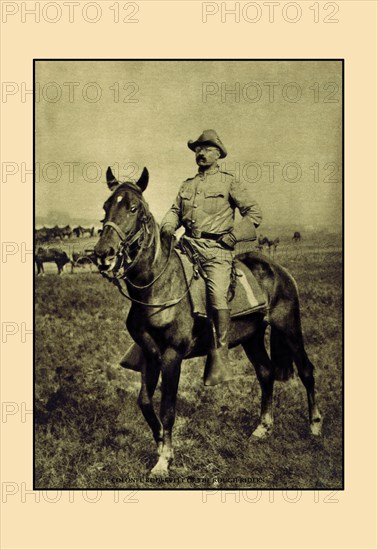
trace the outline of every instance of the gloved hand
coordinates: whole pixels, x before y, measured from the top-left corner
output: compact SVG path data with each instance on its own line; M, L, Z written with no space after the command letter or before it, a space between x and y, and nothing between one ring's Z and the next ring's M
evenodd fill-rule
M230 250L234 250L235 244L236 246L237 241L233 233L228 233L224 235L219 239L218 238L218 242L226 248Z
M175 232L175 227L170 224L166 223L168 224L164 224L160 229L160 234L161 238L171 239Z

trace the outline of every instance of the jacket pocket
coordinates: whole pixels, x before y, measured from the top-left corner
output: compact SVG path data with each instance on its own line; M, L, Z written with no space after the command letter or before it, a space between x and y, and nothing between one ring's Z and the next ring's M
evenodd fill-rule
M203 209L205 213L211 214L215 214L221 209L225 202L225 196L224 192L211 190L206 190L204 194L204 204Z
M180 196L182 200L187 201L191 200L193 197L194 191L190 190L184 190L180 192Z

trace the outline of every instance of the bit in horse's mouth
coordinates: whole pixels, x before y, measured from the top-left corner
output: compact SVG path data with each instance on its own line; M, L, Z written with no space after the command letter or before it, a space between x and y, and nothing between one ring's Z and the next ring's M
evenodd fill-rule
M116 258L114 257L109 258L111 259L107 258L106 261L108 263L99 263L97 264L100 271L110 271L114 268L116 263Z

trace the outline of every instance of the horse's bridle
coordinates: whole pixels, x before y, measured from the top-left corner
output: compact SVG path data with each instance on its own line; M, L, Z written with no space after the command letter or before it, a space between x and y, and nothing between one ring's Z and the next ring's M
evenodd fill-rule
M147 221L143 221L141 228L130 238L124 232L117 224L111 221L108 221L103 224L103 230L106 227L111 227L117 234L121 240L115 255L117 259L116 269L113 270L113 276L116 278L124 278L126 274L132 267L136 265L139 260L141 253L144 248L143 244L145 233L150 234L147 225ZM141 241L139 249L134 259L131 258L130 253L131 246L137 241ZM123 272L120 276L116 274L123 268ZM127 268L123 267L126 262ZM151 242L147 245L150 246Z
M150 218L145 215L142 221L142 226L130 239L116 223L108 221L103 224L103 229L108 226L112 228L121 239L116 253L117 263L114 270L112 270L113 276L109 276L108 272L101 272L101 274L116 285L121 294L132 302L152 308L157 308L162 309L174 306L180 302L188 293L194 278L194 274L185 291L180 297L163 303L153 304L141 301L131 297L122 289L121 281L127 282L136 289L146 289L152 286L163 274L168 266L173 248L174 238L172 237L168 256L165 264L161 272L149 283L142 286L138 286L129 279L126 274L129 270L137 264L144 249L151 247L153 240L153 235L147 247L143 246L145 234L151 234L148 228L147 224ZM133 260L130 256L130 247L138 240L141 245ZM122 267L124 272L118 274ZM125 263L129 263L125 269L124 265Z

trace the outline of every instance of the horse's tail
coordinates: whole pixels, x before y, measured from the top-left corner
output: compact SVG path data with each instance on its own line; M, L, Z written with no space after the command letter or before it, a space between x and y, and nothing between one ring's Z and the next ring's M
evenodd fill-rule
M275 379L279 381L286 381L290 379L294 373L292 352L285 338L285 335L273 326L271 326L270 345L271 359L275 367Z

